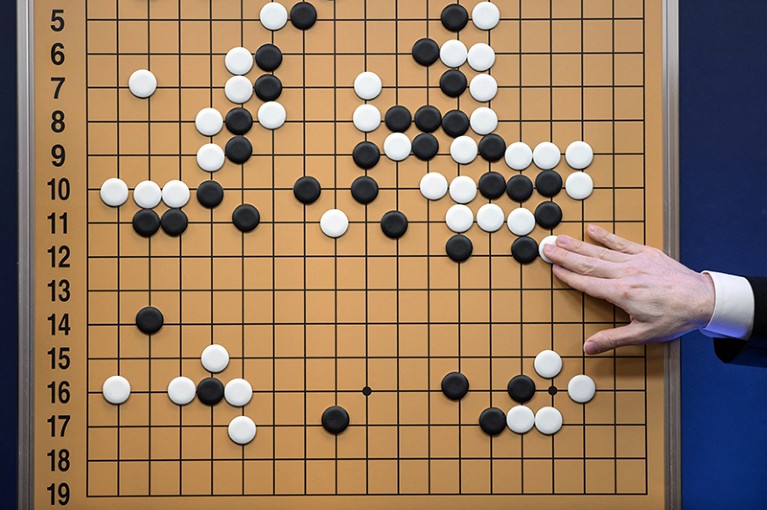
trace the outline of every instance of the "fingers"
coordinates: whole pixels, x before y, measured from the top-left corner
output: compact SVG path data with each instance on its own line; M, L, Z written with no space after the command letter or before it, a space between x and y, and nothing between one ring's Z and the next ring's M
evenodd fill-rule
M601 278L615 278L620 276L620 268L617 263L584 255L553 245L549 245L545 247L545 255L555 264L563 267L575 273L582 275L593 276Z
M585 353L591 355L598 354L626 345L633 345L645 343L651 339L647 337L647 332L645 327L639 323L633 322L628 325L612 329L609 329L598 332L586 340L583 348Z
M560 265L555 264L552 269L555 276L563 282L573 288L599 299L609 300L612 287L606 283L609 281L602 278L576 273Z
M636 254L641 253L644 249L644 245L627 240L609 232L595 225L588 225L588 235L594 240L606 246L612 250L628 254Z
M630 256L626 254L608 249L602 246L597 246L566 235L561 235L557 237L556 245L569 251L595 258L615 262L624 262L630 260Z

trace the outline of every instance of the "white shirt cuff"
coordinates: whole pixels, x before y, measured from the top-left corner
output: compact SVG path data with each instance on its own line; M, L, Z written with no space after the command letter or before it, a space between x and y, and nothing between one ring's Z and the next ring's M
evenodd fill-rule
M748 280L742 277L707 271L702 272L710 276L713 282L715 291L715 305L714 312L707 326L701 331L708 336L723 337L738 339L748 339L751 335L753 324L755 309L753 290Z

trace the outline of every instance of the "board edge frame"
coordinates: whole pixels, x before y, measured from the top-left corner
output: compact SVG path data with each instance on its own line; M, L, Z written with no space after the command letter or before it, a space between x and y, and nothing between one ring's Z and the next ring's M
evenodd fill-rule
M21 510L32 509L34 504L33 487L34 460L32 455L34 419L33 398L33 368L31 358L34 341L33 337L32 312L34 295L33 286L33 268L31 260L34 228L33 224L34 198L31 193L34 174L33 132L34 128L33 75L33 14L34 0L16 0L17 52L17 121L18 165L17 169L18 185L18 333L19 337L18 382L17 506Z
M680 215L679 204L679 0L663 0L663 81L662 86L663 110L664 216L664 251L677 260L680 254L679 221ZM681 345L678 340L664 344L664 384L665 472L665 509L670 510L682 508L681 415Z

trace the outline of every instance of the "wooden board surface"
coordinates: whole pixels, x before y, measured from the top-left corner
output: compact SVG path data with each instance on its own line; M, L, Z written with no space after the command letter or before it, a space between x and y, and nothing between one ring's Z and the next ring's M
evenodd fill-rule
M626 320L619 311L565 287L541 259L523 267L510 256L513 235L505 227L492 235L472 226L473 256L460 266L446 257L448 198L428 203L417 189L425 171L477 178L489 170L516 175L504 162L457 165L449 156L450 138L439 129L440 154L428 164L412 156L399 164L384 158L366 172L354 165L350 151L365 138L381 146L389 131L383 126L367 136L354 128L350 116L361 102L351 87L357 73L370 69L382 77L384 92L371 102L383 112L398 103L413 111L425 104L471 112L480 105L466 93L456 100L446 97L437 86L445 66L420 67L409 54L414 40L428 36L440 43L454 37L438 20L447 0L314 0L320 21L305 33L290 25L272 34L257 21L262 0L58 0L35 4L35 215L34 476L35 508L143 508L237 508L468 507L531 504L538 508L659 508L664 498L663 363L660 348L627 348L594 358L581 355L585 336ZM594 147L594 194L583 202L556 195L565 219L553 232L583 238L586 223L596 223L636 241L661 246L663 221L661 4L660 0L497 0L503 19L490 33L468 25L458 36L468 45L482 41L495 48L499 95L489 103L501 119L497 132L509 143L554 141L562 150L577 139ZM207 139L194 130L194 115L205 106L227 112L225 53L236 45L254 50L269 41L281 48L285 59L275 74L283 81L288 122L273 133L256 124L248 135L255 153L245 165L227 164L213 175L199 169L194 154ZM119 209L107 207L98 196L103 180L121 177L131 189L141 181L182 179L193 191L185 210L191 225L180 238L158 233L149 240L135 234L130 222L138 208L131 199ZM194 402L182 408L170 403L165 389L172 378L183 375L197 381L209 375L200 364L201 349L212 343L224 344L233 358L219 379L246 378L254 387L254 398L244 409ZM488 406L512 407L505 385L517 373L531 376L539 388L529 407L556 406L565 424L557 435L503 433L492 439L477 426L479 413ZM135 98L126 87L130 74L141 67L153 70L160 87L148 101ZM102 381L117 373L129 379L133 391L127 403L113 407L101 397ZM566 396L567 380L582 372L594 378L598 389L595 400L581 406ZM228 440L227 423L241 413L253 418L259 429L255 440L243 448ZM323 211L342 208L352 222L347 233L336 241L323 236L318 224ZM564 359L563 372L551 381L535 375L532 359L543 349L555 349ZM349 411L352 425L340 436L329 435L320 425L322 410L337 403ZM324 189L318 202L305 207L293 198L292 184L302 175L316 176ZM255 231L243 235L230 223L233 209L244 202L258 206L262 222ZM364 173L376 179L382 191L368 207L354 202L348 189L352 181ZM457 369L468 376L472 390L458 403L440 393L441 377ZM164 312L164 329L148 338L135 327L135 312L150 304ZM194 199L196 186L211 177L225 188L224 202L211 212ZM381 233L380 216L396 208L410 220L408 233L396 242ZM505 196L495 201L507 213L518 205ZM536 193L524 206L531 208L548 199ZM538 241L552 233L537 226L531 236ZM223 146L231 135L224 131L211 140ZM261 102L254 97L244 106L255 114ZM556 170L565 177L572 172L563 159ZM480 196L469 205L474 212L488 200ZM534 180L539 170L532 166L522 173ZM477 1L461 0L470 12Z

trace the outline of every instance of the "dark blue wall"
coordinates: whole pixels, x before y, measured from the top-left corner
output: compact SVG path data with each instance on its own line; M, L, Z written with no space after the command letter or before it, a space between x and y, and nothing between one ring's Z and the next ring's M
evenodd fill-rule
M767 3L763 0L681 0L681 91L681 245L683 262L698 270L709 269L740 274L767 275L767 51ZM715 358L709 340L698 334L690 334L682 341L682 417L683 501L685 509L767 509L767 370L724 365Z
M16 283L17 279L16 262L17 216L16 141L16 58L15 1L1 0L0 5L0 69L6 70L0 84L0 145L2 184L0 188L0 239L4 240L0 254L0 284L4 288L0 295L0 323L2 330L0 341L0 432L0 481L0 508L7 509L16 508L16 413L11 411L17 409L17 306Z
M0 322L2 329L0 340L0 432L0 481L0 508L16 508L16 373L17 352L16 329L16 300L16 219L16 40L16 1L1 0L0 8L0 68L5 71L0 83L0 133L0 172L3 178L0 188L0 238L3 242L0 252L0 284L3 289L0 293Z

